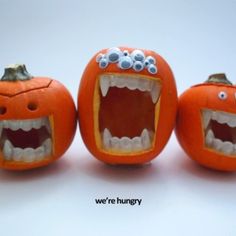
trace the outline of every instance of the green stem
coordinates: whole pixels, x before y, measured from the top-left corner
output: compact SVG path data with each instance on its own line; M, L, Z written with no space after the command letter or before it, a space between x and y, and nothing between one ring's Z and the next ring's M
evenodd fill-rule
M227 78L225 74L223 73L219 73L217 74L213 74L208 77L207 81L204 82L206 83L213 83L220 84L233 85Z
M22 81L32 79L32 77L28 72L24 64L12 64L14 65L10 65L7 67L5 69L4 75L2 76L1 81Z

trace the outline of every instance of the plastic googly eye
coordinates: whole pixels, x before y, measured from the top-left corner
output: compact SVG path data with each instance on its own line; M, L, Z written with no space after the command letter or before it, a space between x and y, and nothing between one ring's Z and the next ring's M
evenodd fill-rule
M135 61L139 61L143 62L145 58L145 57L144 53L140 50L134 50L131 54L132 59Z
M147 56L146 59L149 63L150 64L156 64L156 59L155 58L151 56Z
M144 62L144 66L147 67L151 64L150 63L149 60L145 59Z
M120 57L122 53L120 49L118 48L113 48L109 49L106 56L107 56L108 60L110 63L114 63L118 62Z
M102 68L106 68L108 65L108 60L106 58L102 58L99 62L99 67Z
M148 69L149 73L154 74L158 73L157 72L157 67L155 65L151 64L148 66Z
M228 95L227 94L226 92L222 91L218 93L218 95L219 99L224 100L226 99Z
M142 70L143 70L144 66L142 62L140 61L135 61L133 65L133 69L138 72Z
M133 62L131 58L128 56L124 56L122 57L121 57L118 64L119 68L124 69L128 69L132 67L133 66Z
M124 56L129 56L129 54L128 50L124 50L123 53Z
M106 55L99 53L96 58L96 62L100 62L100 60Z

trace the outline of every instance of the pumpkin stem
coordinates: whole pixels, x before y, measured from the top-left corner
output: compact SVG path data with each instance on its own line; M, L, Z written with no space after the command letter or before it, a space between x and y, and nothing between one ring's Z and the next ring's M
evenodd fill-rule
M213 74L208 77L207 81L204 82L206 83L215 83L222 84L231 85L233 84L229 81L224 73L220 73L216 74Z
M7 66L5 69L4 75L2 76L1 81L22 81L31 79L32 77L28 72L24 64L14 64Z

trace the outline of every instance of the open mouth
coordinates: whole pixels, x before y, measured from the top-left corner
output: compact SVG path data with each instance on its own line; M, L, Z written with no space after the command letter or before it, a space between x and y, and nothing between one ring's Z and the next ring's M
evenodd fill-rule
M95 103L95 112L97 111L98 124L97 125L98 134L96 140L104 151L123 155L129 153L134 154L152 149L155 137L156 127L159 113L159 109L161 86L161 82L156 78L148 76L144 76L133 74L124 74L106 73L99 76L98 97L95 96L96 100L99 100L99 108Z
M51 135L52 131L49 119L49 117L43 117L35 119L15 120L4 120L0 121L0 147L5 161L25 162L27 163L41 161L47 157L52 154L52 137Z
M236 116L235 114L219 111L215 111L207 109L202 110L203 125L205 133L205 145L209 148L222 153L226 155L231 155L236 156Z

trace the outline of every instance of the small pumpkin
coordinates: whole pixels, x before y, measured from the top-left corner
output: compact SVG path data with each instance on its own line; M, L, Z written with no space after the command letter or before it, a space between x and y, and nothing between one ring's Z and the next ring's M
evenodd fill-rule
M59 82L50 78L40 77L34 77L29 74L24 65L11 65L5 69L5 72L0 81L0 168L19 170L30 169L47 165L60 157L67 149L72 141L76 128L76 111L74 103L70 94L66 88Z
M83 140L90 152L98 159L106 163L113 164L141 164L150 161L158 155L164 147L169 138L174 126L177 107L177 95L174 77L168 64L162 57L153 51L147 50L136 49L125 47L103 49L95 55L88 64L83 74L80 84L78 95L78 105L80 129Z
M236 171L236 87L227 79L225 74L214 74L209 76L208 80L204 83L193 86L187 90L180 96L179 101L176 130L176 134L180 144L190 158L207 167L214 169L226 171Z

